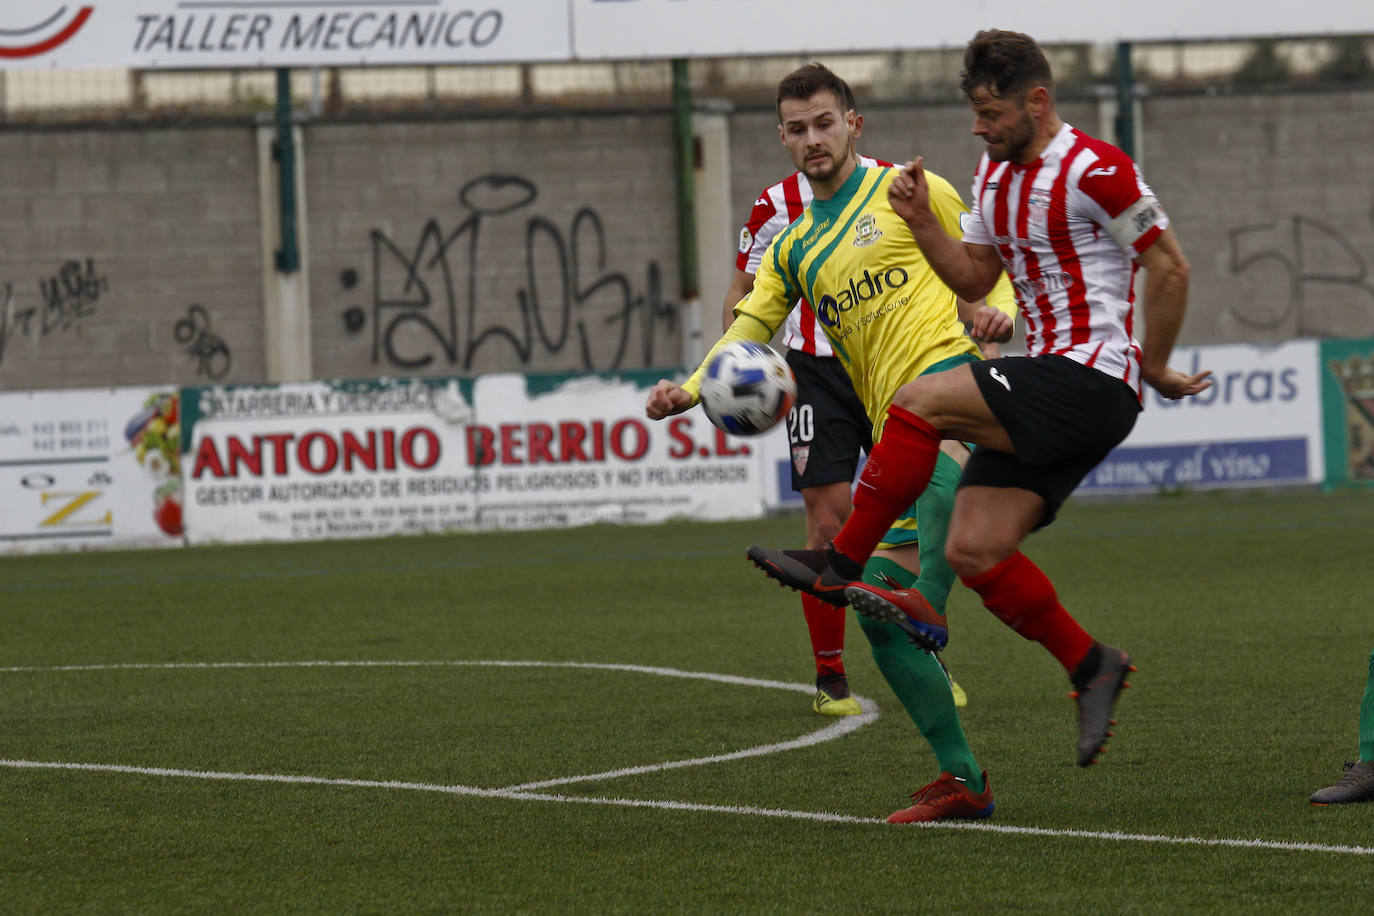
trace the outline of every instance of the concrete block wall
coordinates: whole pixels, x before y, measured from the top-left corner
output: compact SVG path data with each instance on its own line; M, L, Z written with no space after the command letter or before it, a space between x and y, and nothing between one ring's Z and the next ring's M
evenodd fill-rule
M1301 337L1368 337L1374 335L1374 91L1146 99L1143 109L1142 169L1171 216L1192 265L1189 315L1182 333L1186 343L1279 340Z
M575 371L677 365L682 350L672 124L666 113L307 123L301 131L310 351L314 377L337 378L462 374L502 370ZM257 126L10 128L0 132L0 389L61 388L135 384L255 383L267 380L269 341L263 306L277 240L260 222L260 197L276 189L271 164L259 161ZM1146 176L1170 213L1193 266L1191 304L1181 343L1374 335L1374 122L1374 91L1144 99L1136 146ZM726 174L728 214L702 218L703 225L730 226L701 280L703 329L712 334L741 226L757 192L790 170L771 109L729 113L727 143L711 143L707 174ZM964 194L980 151L965 105L865 105L864 152L897 161L919 154ZM1101 137L1103 112L1091 102L1062 104L1065 119Z
M191 383L215 377L252 378L263 375L262 323L256 157L252 132L243 128L159 129L10 129L0 133L0 389L95 387L123 384Z

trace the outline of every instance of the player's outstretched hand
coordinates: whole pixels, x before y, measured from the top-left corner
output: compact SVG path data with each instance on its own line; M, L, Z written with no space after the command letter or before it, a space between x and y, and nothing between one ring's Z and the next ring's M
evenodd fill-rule
M1191 375L1175 369L1166 367L1164 371L1154 378L1151 373L1145 373L1145 380L1166 399L1174 400L1197 394L1212 386L1211 370L1204 370Z
M979 342L1006 343L1012 338L1014 330L1014 322L1011 316L997 308L984 304L978 308L969 331L969 336Z
M660 420L668 416L682 413L692 406L692 397L687 391L675 383L665 379L659 381L649 393L645 407L646 415L653 420Z
M914 160L905 163L889 186L888 193L889 202L897 215L909 223L917 217L929 212L929 188L923 171L923 157L918 157Z

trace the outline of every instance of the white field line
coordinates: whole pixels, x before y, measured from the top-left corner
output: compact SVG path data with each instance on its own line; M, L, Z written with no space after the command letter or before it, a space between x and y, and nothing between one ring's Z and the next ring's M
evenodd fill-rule
M0 767L94 772L144 776L427 792L490 798L706 812L852 824L885 824L885 820L822 812L656 800L558 795L528 791L566 783L606 779L749 757L808 746L837 738L876 719L880 712L872 701L856 695L865 713L859 716L843 717L813 733L791 741L754 747L732 753L521 784L495 790L469 786L276 774L207 771L121 765L0 759ZM94 665L0 667L0 673L184 669L321 668L366 667L554 667L623 671L811 693L809 685L640 665L565 662L476 660L472 661L348 661L133 663ZM1374 847L1247 839L1178 836L1001 825L977 821L943 821L915 826L922 829L979 831L999 834L1190 846L1264 849L1356 855L1374 855Z
M740 686L780 689L810 694L815 688L808 685L745 677L640 665L574 662L468 660L464 661L384 661L317 661L134 663L91 665L4 667L0 673L85 672L143 670L205 670L283 668L337 668L354 667L377 668L426 667L544 667L605 670L704 680ZM863 710L862 715L838 717L816 731L788 741L747 748L722 754L543 780L507 787L512 792L582 782L602 780L692 766L699 766L798 749L836 739L874 721L880 714L877 705L867 698L854 694Z
M167 768L0 759L0 767L19 769L45 769L193 779L343 787L403 791L413 791L525 801L586 804L780 818L831 823L886 825L884 820L823 812L657 800L575 796L466 786L260 773L202 771ZM1215 838L1043 828L964 821L945 821L918 825L915 829L976 831L998 834L1190 846L1241 848L1374 856L1374 847L1226 838Z

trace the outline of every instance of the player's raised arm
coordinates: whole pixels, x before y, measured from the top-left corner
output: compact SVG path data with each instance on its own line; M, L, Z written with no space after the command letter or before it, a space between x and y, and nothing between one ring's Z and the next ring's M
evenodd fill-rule
M993 290L1002 271L1002 263L995 249L990 246L971 245L950 237L931 208L931 197L921 156L904 165L889 186L888 197L894 211L906 222L927 260L943 282L960 297L971 302L981 299Z
M1166 398L1177 399L1199 393L1212 385L1210 369L1191 375L1169 367L1168 361L1180 329L1187 304L1189 265L1171 228L1163 231L1155 241L1136 258L1137 263L1146 270L1145 285L1145 333L1142 345L1141 371L1144 380Z

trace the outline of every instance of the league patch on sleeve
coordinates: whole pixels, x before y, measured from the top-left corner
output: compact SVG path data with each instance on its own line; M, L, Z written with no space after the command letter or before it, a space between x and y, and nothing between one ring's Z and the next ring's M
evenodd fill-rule
M740 253L747 253L751 249L753 242L753 237L747 226L741 228L738 245Z

